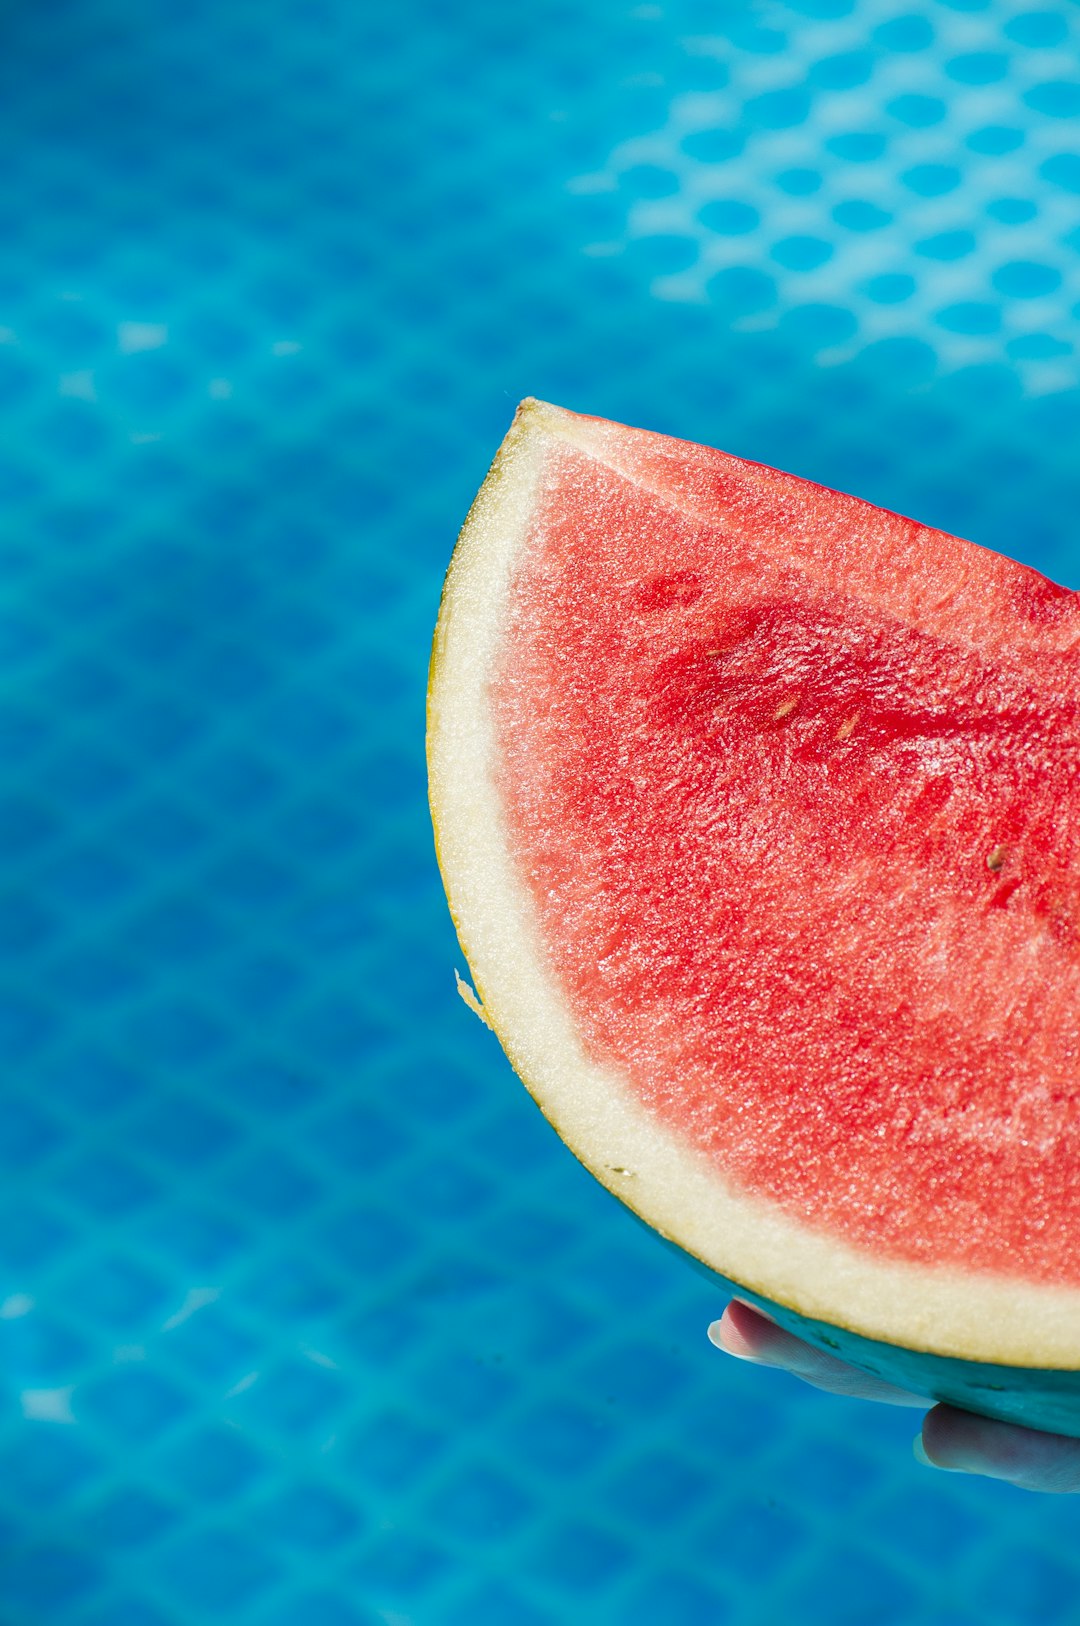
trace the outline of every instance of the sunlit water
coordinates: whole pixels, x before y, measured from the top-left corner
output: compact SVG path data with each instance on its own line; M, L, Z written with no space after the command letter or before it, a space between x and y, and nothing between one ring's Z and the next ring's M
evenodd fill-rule
M349 4L349 0L7 3L0 9L0 657L0 1162L0 1354L6 1379L0 1465L0 1618L6 1626L409 1626L963 1625L1072 1619L1079 1582L1071 1505L921 1469L909 1455L914 1416L836 1401L722 1359L704 1341L718 1298L593 1185L554 1139L453 987L456 950L436 879L423 800L422 731L427 644L453 536L518 397L529 394L727 447L967 534L1080 585L1076 537L1080 240L1078 14L1073 4L804 0L797 4Z

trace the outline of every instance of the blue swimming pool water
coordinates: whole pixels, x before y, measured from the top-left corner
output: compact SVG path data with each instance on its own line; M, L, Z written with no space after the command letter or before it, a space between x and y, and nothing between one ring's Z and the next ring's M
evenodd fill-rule
M0 9L0 912L0 1623L8 1626L568 1626L980 1625L1079 1619L1074 1506L920 1468L909 1456L916 1415L837 1401L718 1357L703 1336L716 1297L593 1185L554 1139L454 991L455 948L433 865L421 769L425 665L440 583L456 530L517 400L525 393L724 446L963 532L1080 586L1077 347L1080 337L1080 12L1065 0L812 0L653 4L406 0L161 0L5 0Z

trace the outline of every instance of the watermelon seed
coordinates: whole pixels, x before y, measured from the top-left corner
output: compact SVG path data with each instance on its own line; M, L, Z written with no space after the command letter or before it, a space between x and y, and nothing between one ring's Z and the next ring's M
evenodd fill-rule
M856 713L842 723L837 731L836 738L839 740L845 740L849 738L854 729L858 717L858 713Z
M773 717L777 721L781 720L787 716L794 710L798 703L798 697L784 700L778 707Z
M1004 864L1006 856L1006 848L1000 844L994 846L987 856L986 863L987 868L993 872L997 872L1001 870Z

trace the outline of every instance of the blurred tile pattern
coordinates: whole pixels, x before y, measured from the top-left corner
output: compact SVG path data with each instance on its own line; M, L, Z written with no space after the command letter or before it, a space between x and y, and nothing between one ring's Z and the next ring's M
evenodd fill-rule
M518 398L526 393L725 446L964 532L1079 585L1076 350L1080 329L1080 172L1073 148L1080 15L1070 0L675 0L662 5L405 1L391 9L331 0L55 0L47 7L0 4L0 661L0 1165L0 1619L4 1626L518 1626L764 1626L796 1618L839 1626L948 1626L1073 1619L1080 1576L1069 1505L919 1469L908 1453L915 1416L835 1401L716 1357L703 1340L716 1296L605 1197L563 1152L453 990L455 949L433 866L424 802L422 732L427 645L453 536Z

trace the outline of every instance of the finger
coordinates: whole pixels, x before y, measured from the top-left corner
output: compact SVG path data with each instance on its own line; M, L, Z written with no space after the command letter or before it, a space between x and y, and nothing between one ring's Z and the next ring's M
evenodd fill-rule
M926 1461L932 1466L1007 1480L1022 1489L1063 1494L1080 1492L1080 1441L1063 1435L1046 1433L966 1413L946 1405L937 1405L927 1414L916 1450L921 1442Z
M709 1338L717 1347L738 1358L788 1371L816 1388L835 1394L903 1406L926 1407L926 1400L877 1378L859 1372L834 1356L816 1349L779 1327L760 1312L739 1300L731 1300L720 1320L708 1328Z

